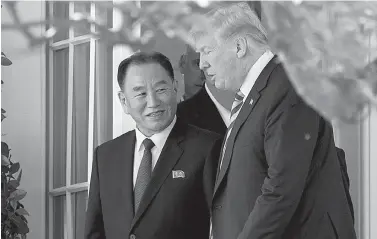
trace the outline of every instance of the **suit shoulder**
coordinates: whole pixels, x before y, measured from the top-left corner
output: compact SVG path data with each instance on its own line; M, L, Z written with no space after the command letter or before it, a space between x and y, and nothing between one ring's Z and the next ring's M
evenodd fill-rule
M221 135L211 131L197 127L198 126L190 125L190 123L187 127L187 132L188 137L192 137L199 138L203 141L207 141L212 143L213 142L222 139L222 137Z
M197 93L190 98L179 103L177 108L178 112L185 111L190 111L194 109L197 109L200 104L204 102L201 102L207 98L206 95L207 95L204 85Z
M195 108L195 104L196 100L193 96L192 98L185 100L179 103L177 107L177 114L180 115L186 112L186 111L190 111L194 106Z
M302 98L298 95L294 87L290 81L289 77L284 68L282 64L278 64L271 73L269 77L269 82L267 88L268 88L267 93L270 97L268 98L272 98L275 103L272 104L283 105L292 105L303 102Z
M276 117L285 111L292 109L292 107L299 106L304 107L301 109L310 109L318 118L323 119L312 107L308 105L298 93L292 84L282 64L278 64L275 68L271 73L269 77L268 85L266 91L266 97L269 102L267 109L268 117L274 116Z
M131 137L135 134L135 130L131 130L133 131L129 131L113 139L103 143L101 145L97 146L97 150L110 150L114 148L114 147L118 147L120 145L124 142L126 138Z

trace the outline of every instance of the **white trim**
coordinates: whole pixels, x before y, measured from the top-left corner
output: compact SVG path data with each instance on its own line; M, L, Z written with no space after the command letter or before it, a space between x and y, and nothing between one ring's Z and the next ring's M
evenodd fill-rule
M369 211L369 233L370 239L377 238L377 227L371 225L377 225L377 174L375 173L377 170L377 146L376 148L377 142L377 109L374 105L371 109L369 117L369 177ZM374 33L370 33L369 40L370 49L373 49L377 47L376 39L377 37L377 31L374 31ZM376 57L376 54L370 50L369 52L368 61L369 62L371 61L372 57Z
M54 125L53 118L53 93L54 73L54 69L53 64L54 52L52 48L48 46L49 56L49 85L49 109L48 113L49 129L48 128L49 134L49 142L47 142L49 146L48 166L49 170L48 175L48 191L51 191L53 188L53 135L53 123ZM48 238L53 238L54 233L53 216L53 197L48 196L48 234ZM54 2L48 2L49 10L49 18L53 18L53 6ZM52 38L49 42L50 46L53 42Z
M369 214L370 239L377 238L377 226L376 228L377 222L377 173L376 175L377 167L377 146L376 148L377 142L377 110L374 106L370 115L370 133L369 137L370 141L370 148L369 155L370 165L369 169L370 173L369 172L370 177L369 182L370 183L369 188L369 210L370 216Z
M375 106L368 105L369 114L363 122L362 127L362 175L361 185L362 190L361 194L363 199L361 207L361 220L362 232L360 238L365 239L372 239L377 238L377 227L373 226L377 224L377 174L375 173L377 170L377 147L374 146L377 145L377 110ZM369 38L369 45L373 48L372 44L376 44L372 40L372 32ZM372 52L370 51L368 58L368 62L370 62ZM377 32L373 33L377 35Z
M66 48L70 47L69 46L69 43L68 42L60 41L58 42L52 43L50 44L50 48L55 51L60 50Z
M360 176L358 193L360 198L360 202L358 206L359 216L359 225L355 225L359 230L359 237L363 239L372 239L370 236L370 174L370 117L366 117L360 125L361 136L360 139L360 161L361 161L359 171L358 173Z
M64 239L72 239L73 237L68 236L72 234L69 234L68 230L72 231L72 228L69 228L68 220L67 217L68 219L67 210L68 210L67 207L67 197L63 198L63 224L64 222L63 227L63 229Z
M47 108L46 104L47 100L47 91L46 87L48 76L46 70L47 64L49 64L46 59L48 48L44 43L41 47L40 52L41 57L40 72L42 77L41 84L41 103L40 101L41 107L41 120L40 122L42 147L41 145L42 166L41 164L43 174L41 176L41 181L45 183L42 188L42 195L41 202L42 206L41 209L42 221L47 225L47 208L48 198L46 197L48 189L46 186L47 184L48 176L46 172L48 166L47 161L47 152L46 152L49 142L47 142ZM41 15L45 21L47 17L46 14L46 4L43 2L41 2ZM41 239L45 239L47 235L45 227L42 231ZM40 27L41 34L43 34L45 30L44 27Z
M74 37L68 39L62 40L55 42L50 45L52 48L57 49L63 48L69 46L67 45L71 43L74 44L78 44L91 41L89 40L93 38L95 38L89 34L85 34L87 35L82 35Z
M361 141L361 165L360 169L361 171L359 174L361 178L360 183L360 191L361 199L359 207L360 215L360 238L365 239L372 239L370 233L370 122L370 116L368 116L361 125L361 130L362 134Z
M66 194L66 192L74 193L83 191L88 190L88 187L89 183L87 182L83 182L85 183L81 183L75 184L65 187L56 188L50 191L49 194L50 196L54 197L61 196Z
M73 113L73 97L74 81L73 83L74 77L74 45L71 43L69 43L69 47L68 82L68 100L67 123L67 139L66 172L66 186L71 186L72 162L72 133L73 117L72 119ZM66 219L67 226L67 230L63 231L67 233L68 239L72 239L74 235L73 231L72 202L72 197L71 193L67 191L66 194L66 212L67 220ZM74 12L74 2L69 2L69 18ZM72 26L69 30L69 39L73 38L74 32Z
M118 85L117 78L117 73L120 62L134 53L132 49L126 46L122 45L117 45L113 47L113 138L117 137L123 133L129 131L135 127L135 123L132 118L124 113L118 98L118 93L120 89ZM123 20L120 13L114 10L113 13L113 29L117 29L121 24ZM140 37L141 33L141 27L136 26L133 33L135 37ZM135 2L137 2L137 6L141 8L141 1L139 0ZM122 2L117 0L112 1L115 2Z
M123 112L122 108L118 99L117 93L120 90L117 81L117 69L119 64L124 58L124 56L128 56L132 54L131 50L126 48L127 47L119 45L113 47L113 103L113 136L114 138L120 135L122 131L122 122ZM115 29L119 27L123 21L122 15L118 11L114 9L113 12L113 28ZM113 0L113 2L120 2L117 0Z
M93 145L94 123L94 104L95 78L95 70L96 60L95 56L96 52L96 43L94 39L90 39L90 53L89 62L90 66L89 77L89 104L88 109L89 107L88 118L88 169L88 173L87 178L88 176L88 181L86 182L90 182L91 174L92 161L93 155ZM91 3L91 17L95 18L95 7L94 3ZM95 29L94 25L91 26L91 32Z

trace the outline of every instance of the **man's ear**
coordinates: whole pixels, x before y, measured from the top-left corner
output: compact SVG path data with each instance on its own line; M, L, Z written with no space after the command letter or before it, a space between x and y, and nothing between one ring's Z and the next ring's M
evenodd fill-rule
M182 54L179 61L179 65L180 73L183 74L184 74L185 67L186 63L186 58L187 58L185 54Z
M121 91L118 92L118 97L120 101L122 107L125 114L129 114L128 110L128 106L125 95L123 95L125 94Z
M176 93L178 92L178 80L174 79L173 82L173 88Z
M247 44L247 39L244 37L239 37L237 38L236 38L235 42L237 50L236 49L237 58L241 58L245 56L246 54L248 45Z

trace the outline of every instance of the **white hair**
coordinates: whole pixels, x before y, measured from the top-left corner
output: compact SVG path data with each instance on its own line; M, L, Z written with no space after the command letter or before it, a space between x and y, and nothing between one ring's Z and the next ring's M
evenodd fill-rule
M262 25L255 11L251 9L249 5L245 2L240 2L233 4L220 6L208 13L209 18L210 17L212 25L216 30L216 34L217 40L224 41L239 36L243 36L247 37L252 40L252 42L248 41L248 47L254 48L255 47L266 49L269 49L267 35L267 33L265 29Z

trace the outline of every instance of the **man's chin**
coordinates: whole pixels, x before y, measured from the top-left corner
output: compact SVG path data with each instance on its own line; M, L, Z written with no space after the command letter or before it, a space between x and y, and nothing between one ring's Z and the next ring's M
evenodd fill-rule
M226 88L224 82L216 81L215 80L214 85L215 87L220 90L226 90Z
M168 120L167 118L163 118L159 119L149 119L147 123L150 129L156 132L159 132L163 130L167 127L168 127L172 120Z

